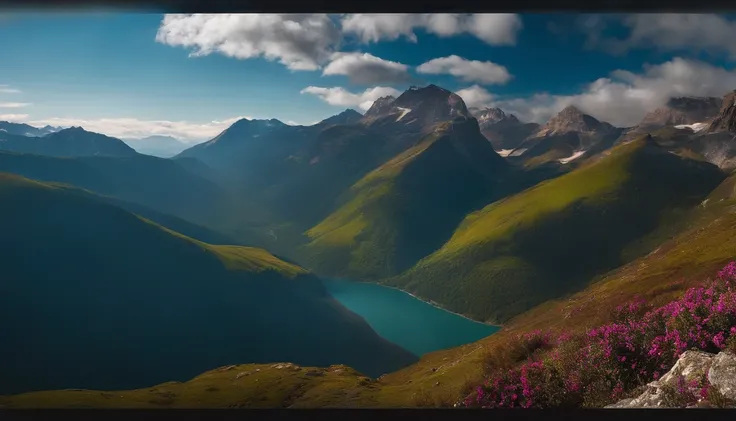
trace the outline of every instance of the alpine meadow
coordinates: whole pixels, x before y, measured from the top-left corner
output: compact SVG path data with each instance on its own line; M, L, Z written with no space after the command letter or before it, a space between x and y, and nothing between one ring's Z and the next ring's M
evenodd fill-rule
M724 14L167 14L75 11L10 12L0 19L0 39L6 40L0 81L0 408L736 408L736 49L736 17Z

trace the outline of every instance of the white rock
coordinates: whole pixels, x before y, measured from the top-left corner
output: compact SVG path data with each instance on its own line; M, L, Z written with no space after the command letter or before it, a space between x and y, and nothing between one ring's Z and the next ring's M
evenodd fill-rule
M721 352L713 358L712 364L708 373L708 380L723 396L729 399L736 400L736 355L729 352Z

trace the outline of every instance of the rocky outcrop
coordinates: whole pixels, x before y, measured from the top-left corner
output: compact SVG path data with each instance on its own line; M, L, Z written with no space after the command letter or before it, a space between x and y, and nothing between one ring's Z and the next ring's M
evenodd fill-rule
M685 125L702 122L711 119L717 115L721 104L721 99L716 97L679 97L675 98L671 98L665 106L657 109L647 114L638 126L643 129L650 129L667 126Z
M523 123L514 114L507 114L499 108L486 108L484 109L475 109L472 113L477 119L482 134L489 140L496 150L512 150L518 147L523 140L538 130L540 126L535 123Z
M606 406L606 408L665 408L670 407L667 393L684 393L693 396L699 396L702 385L695 387L688 383L694 381L701 382L705 377L712 387L727 401L736 401L736 354L728 352L721 352L716 355L700 351L686 351L680 357L672 369L658 380L646 385L646 390L637 397L622 400L614 404ZM696 403L691 403L689 408L711 406L706 398L699 398Z
M722 352L715 356L712 361L708 375L708 380L712 386L716 387L723 396L729 399L736 400L736 355Z
M707 131L711 133L720 132L736 132L736 90L724 96L720 112L717 117L712 122Z
M396 98L390 95L388 96L381 97L374 101L370 108L365 112L364 117L368 118L390 113L392 109L392 105Z
M600 121L589 115L583 113L577 108L573 106L568 106L558 114L547 122L535 135L536 137L565 134L570 132L585 133L592 133L609 131L615 128L609 124Z

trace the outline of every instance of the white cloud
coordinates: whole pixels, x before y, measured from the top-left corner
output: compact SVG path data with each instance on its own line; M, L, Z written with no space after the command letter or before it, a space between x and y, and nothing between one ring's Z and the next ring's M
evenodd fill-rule
M496 106L516 114L523 120L542 123L568 105L574 105L592 116L620 127L626 127L638 124L646 113L664 105L669 98L680 96L714 96L719 97L736 88L736 70L731 71L702 62L680 58L675 58L669 61L656 65L645 65L642 73L636 74L628 71L618 70L611 73L610 77L601 78L589 84L583 92L575 95L559 95L539 94L531 97L493 101L486 105Z
M17 122L21 122L25 121L28 117L28 115L26 114L0 114L0 121Z
M476 82L486 84L504 84L511 80L512 76L505 67L489 61L468 60L456 55L433 59L417 67L417 72L427 74L449 74L459 78L464 81L469 82Z
M27 106L31 104L28 103L10 102L0 102L0 108L22 108Z
M490 45L515 45L518 32L522 29L523 25L520 17L515 14L473 14L466 23L468 32Z
M340 31L332 20L325 14L193 14L189 15L169 14L164 17L156 35L156 41L167 45L194 48L193 56L208 55L215 52L239 59L263 57L269 60L277 60L293 70L315 70L333 54L341 38Z
M376 87L367 89L361 93L353 93L348 91L341 87L324 88L324 87L309 86L301 91L302 94L306 93L314 95L331 105L347 107L358 107L363 110L368 110L375 100L388 95L397 96L402 92L390 87Z
M15 119L37 127L48 125L65 127L80 126L86 130L99 133L118 138L142 138L155 135L171 136L186 142L196 142L206 140L214 137L227 128L236 121L242 118L252 118L250 117L235 117L220 121L213 121L206 123L196 123L184 121L142 120L131 118L76 119L72 118L56 118L29 120L27 115L21 115Z
M515 45L518 33L522 28L521 18L515 14L350 14L343 17L342 22L342 28L345 33L351 33L356 35L365 43L386 40L390 41L403 37L416 42L415 30L420 28L441 37L446 37L468 33L491 45Z
M12 88L8 85L4 85L0 84L0 94L7 94L20 93L21 91L17 89L13 88Z
M457 91L456 94L462 98L467 107L474 108L474 107L481 108L491 103L494 97L491 93L481 86L473 85L473 86L463 89Z
M337 53L333 55L332 60L324 69L323 75L344 75L349 77L352 82L362 84L396 83L400 82L404 82L410 79L408 72L408 66L401 63L385 60L367 53L359 53Z
M666 14L634 14L622 16L613 16L603 17L596 15L586 17L582 23L589 37L588 44L592 47L601 47L613 53L623 53L633 48L653 48L666 51L688 50L721 53L726 53L732 58L736 58L736 22L715 14ZM625 38L621 39L604 36L603 32L607 29L612 20L626 27L629 32Z

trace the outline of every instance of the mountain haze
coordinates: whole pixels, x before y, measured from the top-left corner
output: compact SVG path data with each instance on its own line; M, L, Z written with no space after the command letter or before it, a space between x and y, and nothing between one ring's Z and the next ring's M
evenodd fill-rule
M164 136L157 135L134 139L122 139L126 144L134 149L138 152L144 154L165 158L173 157L189 147L191 146L171 136Z
M61 157L107 156L116 157L130 157L137 154L135 150L128 146L121 140L100 134L87 131L80 127L73 127L51 133L42 137L23 136L0 132L0 150L15 152Z
M291 361L313 365L348 364L372 376L397 369L416 360L411 354L380 338L363 320L335 302L306 270L281 260L261 249L205 244L165 229L114 206L68 188L52 186L5 174L0 177L0 197L4 205L0 211L0 252L4 256L0 300L0 334L4 340L0 352L1 394L46 389L77 388L113 390L147 386L172 380L184 381L203 371L242 361L263 362Z
M238 212L239 202L213 182L189 171L174 161L134 153L131 157L120 158L110 157L90 157L64 158L27 154L0 152L0 172L8 172L37 180L63 183L86 189L99 194L110 196L168 214L174 215L192 222L211 227L226 223L229 215L236 213L242 218L247 218L246 214Z
M54 127L47 125L41 128L39 128L23 123L15 123L4 121L0 121L0 131L8 134L15 135L35 137L41 137L64 129L60 127Z

